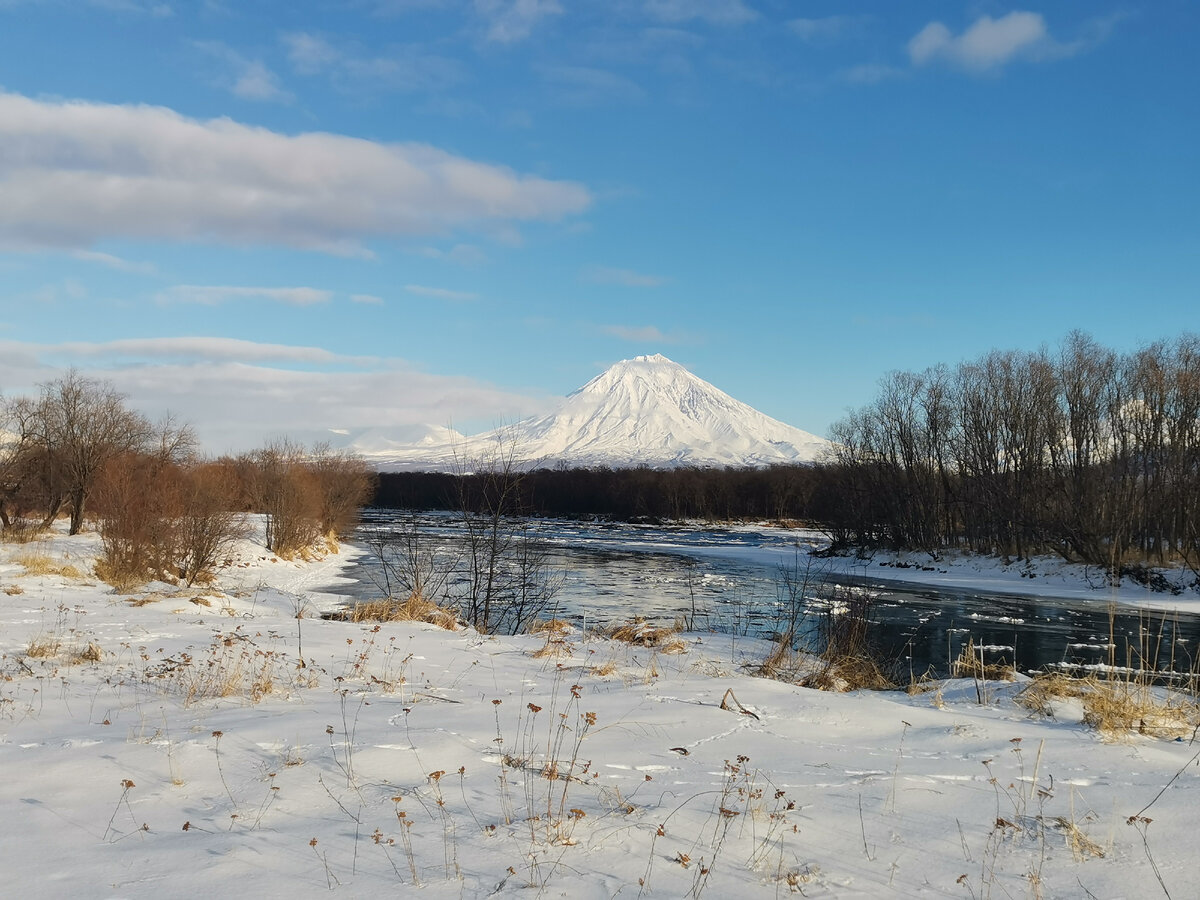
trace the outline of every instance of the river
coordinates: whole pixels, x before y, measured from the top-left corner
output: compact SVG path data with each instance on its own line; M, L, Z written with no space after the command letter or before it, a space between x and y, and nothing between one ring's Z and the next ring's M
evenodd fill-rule
M588 628L626 622L636 616L668 624L684 618L696 629L759 637L778 633L792 595L787 584L803 580L808 563L807 548L823 543L815 533L762 526L656 525L530 519L526 524L528 537L545 550L549 573L562 584L554 599L556 616ZM1190 672L1200 644L1200 616L1180 613L1160 614L1109 606L1101 600L1084 602L1015 594L926 587L888 581L866 572L854 575L822 573L819 561L807 574L816 582L801 592L801 642L813 646L823 616L843 609L847 601L867 605L873 643L887 658L898 660L899 674L945 676L967 640L983 647L987 663L1005 662L1027 672L1049 666L1142 665L1142 658L1154 659L1160 671ZM454 515L374 510L368 513L354 540L361 545L414 528L425 547L438 548L447 560L462 542L462 525ZM382 596L379 562L368 553L344 573L356 581L337 590L353 599L374 599Z

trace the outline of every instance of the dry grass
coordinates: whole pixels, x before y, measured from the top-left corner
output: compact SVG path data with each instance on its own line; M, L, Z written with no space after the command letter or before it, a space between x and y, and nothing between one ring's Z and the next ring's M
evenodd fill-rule
M143 607L164 600L178 601L185 600L193 605L211 608L213 604L211 595L199 594L167 594L154 591L143 594L128 597L126 601L132 607Z
M357 603L351 608L332 614L331 618L357 623L380 622L418 622L432 624L449 631L456 631L459 626L457 615L452 611L414 594L402 602L392 598Z
M16 584L12 584L5 586L4 591L5 595L14 596L19 595L24 593L24 588Z
M985 681L1013 681L1016 675L1015 668L1006 662L986 663L983 658L983 648L974 644L973 639L969 639L952 665L952 677L957 678L973 678Z
M26 650L26 657L38 659L48 659L57 656L61 648L61 640L51 635L39 635L31 640Z
M68 665L81 665L87 663L99 663L103 658L103 651L95 641L89 641L83 646L73 645L68 648L55 634L43 634L31 639L25 654L28 658L41 659L53 659L63 657Z
M545 644L530 655L534 658L555 658L569 656L573 654L573 648L566 639L571 630L571 625L563 620L554 618L547 620L537 620L528 627L529 634L540 634L545 636Z
M528 629L528 633L536 635L546 633L558 638L564 637L571 631L572 627L567 621L555 618L545 620L537 620L530 625Z
M1200 725L1200 705L1193 696L1156 688L1139 679L1100 678L1095 676L1074 677L1060 673L1046 673L1038 676L1016 696L1019 703L1044 715L1052 715L1054 700L1078 699L1084 709L1083 722L1108 739L1122 739L1136 734L1168 739L1192 736Z
M1052 823L1063 832L1066 839L1067 846L1071 849L1073 857L1077 862L1081 862L1090 857L1104 858L1105 854L1103 848L1081 831L1074 822L1063 817L1057 817Z
M128 593L136 590L145 584L149 580L145 571L139 567L135 569L113 563L108 557L103 557L96 562L94 567L96 576L102 581L110 585L119 593Z
M25 544L40 540L46 533L39 523L14 522L11 526L0 531L0 539L6 543Z
M217 698L240 698L250 703L257 703L281 685L288 686L287 672L292 661L277 651L259 649L247 636L232 632L216 637L205 657L193 658L186 654L162 662L146 671L148 679L163 679L183 696L185 705Z
M99 645L94 642L89 641L87 645L81 648L78 648L70 654L69 661L72 664L97 663L101 661L103 657L103 652Z
M834 692L844 692L858 690L892 690L897 686L885 675L874 660L865 656L842 656L825 660L820 669L799 679L797 683L805 687Z
M62 560L55 560L44 552L39 551L15 556L13 562L24 567L28 575L39 576L56 576L73 579L82 579L88 576L75 566Z
M673 627L653 626L640 617L628 623L615 627L608 631L607 636L614 640L636 646L652 648L662 653L681 653L687 650L686 642L678 638L678 633Z
M614 659L610 659L601 664L591 667L591 673L602 677L610 676L618 671L618 663Z

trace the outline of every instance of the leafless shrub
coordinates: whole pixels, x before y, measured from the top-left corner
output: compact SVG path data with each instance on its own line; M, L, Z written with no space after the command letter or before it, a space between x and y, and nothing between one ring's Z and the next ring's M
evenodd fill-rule
M182 496L182 511L175 524L181 578L190 586L208 575L235 541L246 535L246 527L242 517L235 508L235 484L230 472L224 466L208 463L193 467L185 473L180 485Z

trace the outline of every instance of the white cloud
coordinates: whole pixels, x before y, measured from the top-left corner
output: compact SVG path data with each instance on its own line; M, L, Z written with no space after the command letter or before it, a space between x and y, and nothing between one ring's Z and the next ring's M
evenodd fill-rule
M319 348L283 346L217 338L168 338L89 344L36 345L0 341L0 379L9 395L33 392L37 384L57 377L72 364L87 376L108 379L127 397L129 404L155 420L168 411L194 426L205 449L212 453L246 450L285 434L305 443L329 437L329 433L355 433L369 429L472 421L490 423L543 412L548 408L547 398L519 394L476 379L425 373L398 359L382 360L341 356ZM296 364L319 367L318 371L296 371Z
M271 244L346 254L364 254L364 239L427 234L527 220L556 220L588 208L592 197L583 185L516 173L505 167L477 162L423 144L388 144L327 133L288 135L223 119L200 122L161 107L42 101L0 91L0 246L85 249L107 238Z
M740 0L647 0L645 8L650 15L663 21L675 23L697 19L716 25L741 25L757 19L759 14Z
M592 266L585 269L583 275L586 280L599 284L607 284L631 287L656 287L664 284L669 280L660 276L641 273L632 270L599 266Z
M307 306L328 302L333 296L332 291L303 287L206 286L188 285L177 285L159 293L156 298L161 303L191 303L205 305L217 305L234 300L262 299L298 306Z
M436 299L455 301L471 301L480 298L477 293L454 290L410 284L405 286L406 291L415 295Z
M550 16L563 14L562 6L555 0L474 0L475 11L487 22L486 38L490 41L502 43L513 43L523 40L529 36L540 21Z
M983 15L956 37L945 24L937 21L929 23L909 41L908 50L911 61L918 66L940 61L947 62L965 69L980 72L997 69L1017 58L1041 59L1071 55L1083 45L1063 45L1052 40L1042 15L1032 12L1014 11L997 19Z
M375 295L365 294L353 294L349 296L352 303L370 305L384 305L384 300L380 297Z

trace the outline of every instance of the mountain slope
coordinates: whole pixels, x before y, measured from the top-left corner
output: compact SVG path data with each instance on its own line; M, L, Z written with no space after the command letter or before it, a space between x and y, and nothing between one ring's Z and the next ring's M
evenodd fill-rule
M512 453L522 466L551 465L629 467L644 465L659 468L687 466L752 466L813 461L830 445L827 440L775 420L734 399L662 355L655 355L620 361L563 400L554 412L495 431L438 446L429 444L358 449L381 469L442 469L495 457L497 452Z

